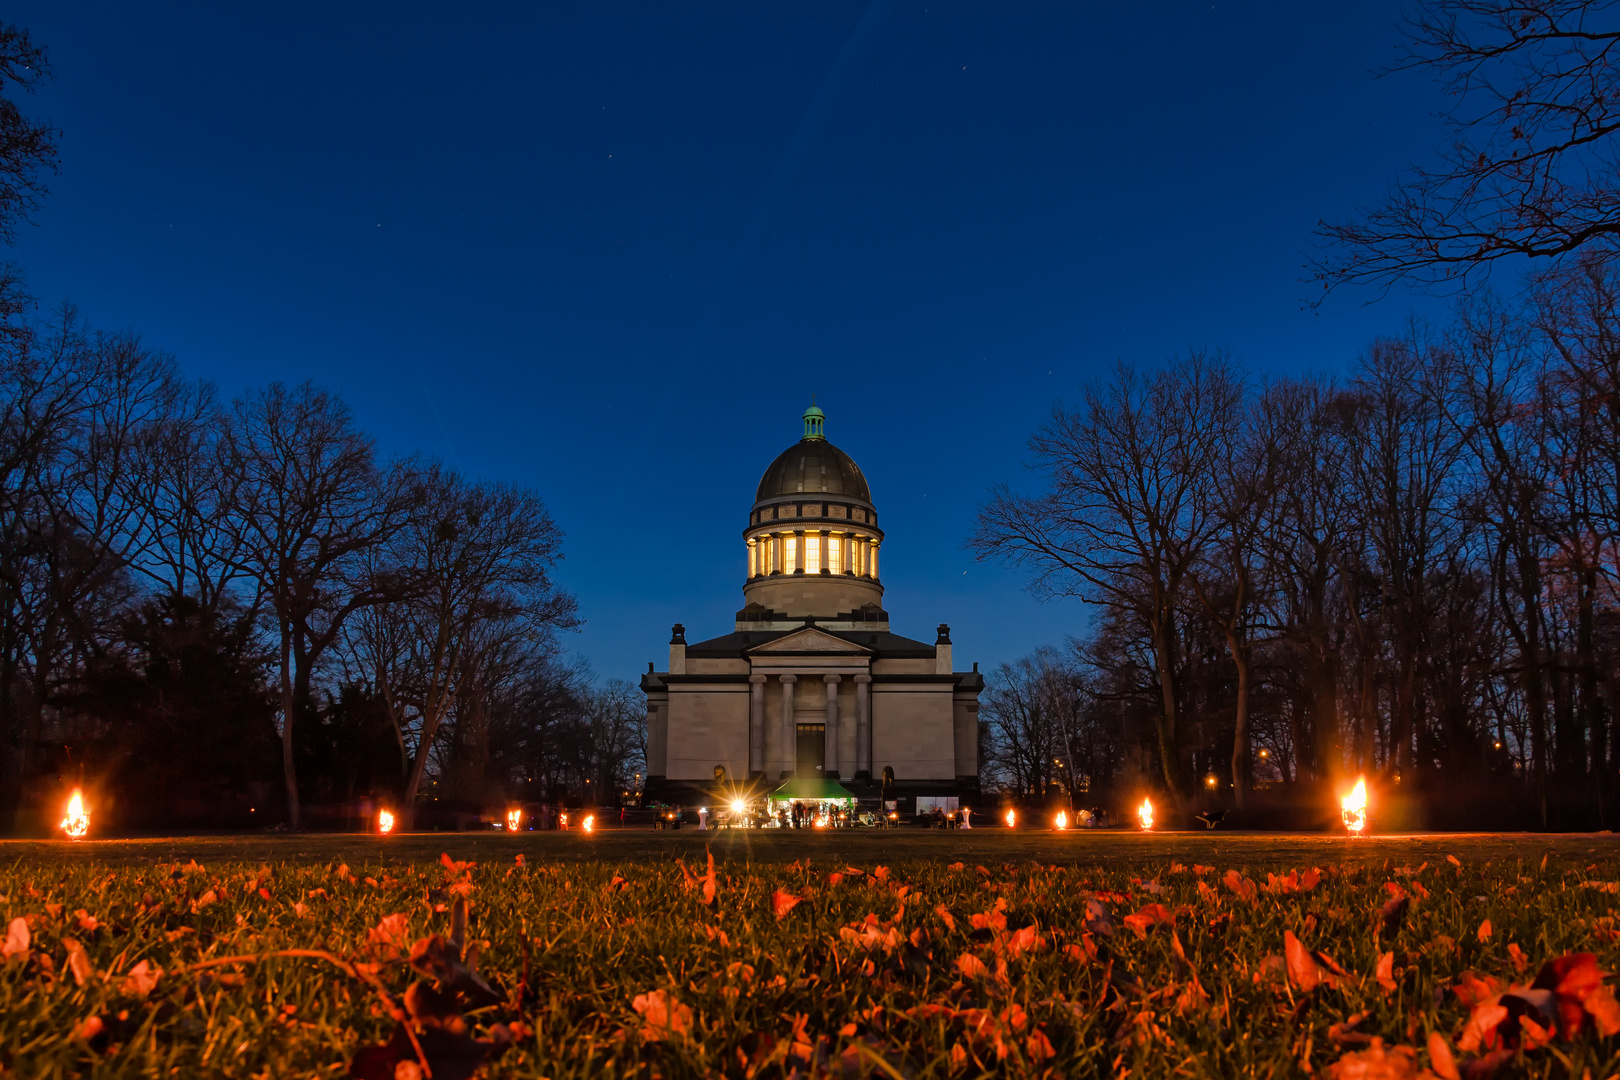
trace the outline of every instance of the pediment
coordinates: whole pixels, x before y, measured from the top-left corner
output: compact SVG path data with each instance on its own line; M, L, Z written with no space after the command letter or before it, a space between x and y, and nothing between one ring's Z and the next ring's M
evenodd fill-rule
M780 653L829 653L859 655L867 654L872 650L813 627L806 627L747 650L749 655Z

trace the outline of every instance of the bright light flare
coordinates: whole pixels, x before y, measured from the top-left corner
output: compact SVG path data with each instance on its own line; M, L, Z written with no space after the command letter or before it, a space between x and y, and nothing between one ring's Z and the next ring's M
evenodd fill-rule
M1149 798L1145 798L1138 811L1141 830L1148 831L1153 828L1154 818L1154 808Z
M593 832L595 822L594 815L587 815L582 822L582 827L585 832Z
M1005 821L1008 828L1014 828L1016 824L1016 810L1010 809L1006 812Z
M742 800L738 799L733 801L730 806L730 809L733 814L742 815L746 812L746 803Z
M507 811L506 818L506 827L508 831L518 831L520 827L523 817L523 812L521 808L512 808Z
M90 823L89 810L85 805L81 790L76 787L71 793L65 809L65 816L58 827L71 839L80 839L87 835Z
M1055 819L1055 827L1059 830L1067 830L1069 821L1066 811L1059 811Z
M1358 778L1356 785L1341 801L1341 814L1344 825L1352 835L1361 835L1367 825L1367 796L1364 778Z
M395 815L389 810L383 809L378 811L377 826L379 834L384 835L389 835L394 830L396 822Z

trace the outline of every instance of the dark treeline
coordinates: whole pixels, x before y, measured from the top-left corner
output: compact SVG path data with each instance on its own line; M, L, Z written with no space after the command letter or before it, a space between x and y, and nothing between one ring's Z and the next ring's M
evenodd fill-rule
M1304 815L1331 812L1333 794L1363 772L1380 790L1386 821L1451 826L1609 827L1618 816L1620 674L1620 269L1596 257L1538 277L1521 302L1475 294L1459 305L1453 325L1377 342L1344 381L1312 377L1253 385L1227 356L1202 351L1148 372L1122 366L1073 408L1058 407L1031 444L1045 490L1029 497L1001 488L982 509L974 544L981 555L1027 566L1041 594L1080 597L1099 607L1090 635L1064 652L1048 650L997 671L987 703L993 765L1016 790L1163 791L1179 805L1291 806Z
M551 580L563 537L535 492L466 478L432 462L382 459L337 396L311 385L270 385L226 403L130 335L96 333L69 306L36 323L15 281L6 281L0 339L0 785L10 820L36 824L57 811L62 787L82 782L114 826L332 824L351 819L361 798L467 814L513 799L616 798L639 766L639 707L628 685L593 686L587 671L563 663L556 634L576 624L575 602Z

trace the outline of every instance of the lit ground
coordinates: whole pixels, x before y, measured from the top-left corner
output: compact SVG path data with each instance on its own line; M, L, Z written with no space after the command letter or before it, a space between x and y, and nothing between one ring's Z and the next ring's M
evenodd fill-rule
M493 833L425 833L380 837L348 834L268 834L81 841L0 840L0 865L92 861L123 866L197 859L305 864L433 861L444 851L461 860L509 862L520 852L529 860L634 862L663 861L712 849L717 859L780 864L808 857L821 864L842 860L864 866L883 862L944 861L1041 863L1127 869L1172 861L1259 868L1393 861L1398 866L1443 860L1447 854L1471 861L1507 859L1588 862L1620 858L1620 834L1442 833L1373 836L1355 839L1331 835L1222 832L1071 831L1066 833L980 829L968 831L860 830L829 832L649 830L632 831Z

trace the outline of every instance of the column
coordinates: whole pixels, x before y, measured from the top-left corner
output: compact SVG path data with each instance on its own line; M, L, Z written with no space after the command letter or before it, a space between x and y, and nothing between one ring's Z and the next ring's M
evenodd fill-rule
M826 705L824 735L824 776L829 779L836 780L840 778L838 705L838 690L842 676L830 674L823 677L826 693Z
M872 769L871 754L870 675L863 674L854 676L856 720L856 773L858 777L870 778Z
M796 767L796 726L794 714L794 686L798 678L791 674L785 674L779 677L782 687L782 724L783 738L782 755L784 764L783 777L792 777Z
M750 778L763 773L765 768L765 742L764 738L765 694L764 686L767 680L766 675L750 675L749 764Z
M879 576L879 544L873 542L870 546L870 565L869 574L875 581Z

